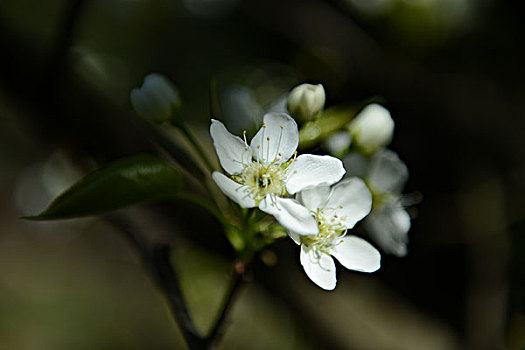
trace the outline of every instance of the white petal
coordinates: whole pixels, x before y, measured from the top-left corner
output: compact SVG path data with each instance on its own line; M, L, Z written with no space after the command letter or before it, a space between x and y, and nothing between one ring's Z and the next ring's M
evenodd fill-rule
M333 212L328 212L333 216L337 215L336 219L337 219L349 229L353 228L356 223L370 213L372 205L372 198L371 194L363 180L362 179L355 177L344 180L332 187L330 195L326 203L325 208L333 209Z
M242 139L229 133L223 123L217 120L212 119L212 123L210 127L210 133L221 165L226 172L233 175L241 173L244 169L245 165L251 161L251 152Z
M368 216L364 222L365 228L370 236L380 247L385 252L401 257L407 255L408 234L411 224L409 215L404 208L399 205L391 205L387 204L374 211Z
M321 185L331 185L340 180L345 173L345 170L342 163L339 159L329 156L322 156L307 154L299 156L289 167L288 170L287 184L286 182L287 191L291 194Z
M254 199L251 193L248 188L243 185L236 182L232 180L223 174L219 172L215 171L212 175L212 177L220 189L231 199L237 203L241 206L245 208L251 208L256 207Z
M297 125L294 119L283 113L269 113L264 116L264 124L251 141L251 146L252 152L256 155L253 157L266 164L272 163L275 159L277 164L286 162L294 153L297 148L299 140L299 135Z
M301 245L300 261L306 273L310 279L320 287L326 290L333 290L336 285L336 272L335 264L331 256L311 248Z
M348 269L364 272L374 272L380 268L380 253L370 244L361 238L354 236L345 236L342 242L332 249L332 255L344 266Z
M289 236L296 244L300 245L301 244L300 237L303 236L293 231L287 231L287 232Z
M303 205L311 211L317 211L318 208L324 208L327 199L328 199L330 192L330 186L321 185L316 187L298 192L296 197L297 201Z
M379 152L372 157L368 178L369 183L372 189L381 193L401 193L402 190L408 178L408 170L405 164L399 158L395 152L386 149Z
M351 152L343 158L343 163L346 170L347 171L345 177L355 176L367 179L370 165L370 158L364 156L360 153L356 151Z
M318 225L314 218L308 209L301 205L293 199L277 197L277 196L268 195L260 202L259 207L262 211L274 216L277 221L285 228L288 230L293 231L301 235L314 235L319 233Z

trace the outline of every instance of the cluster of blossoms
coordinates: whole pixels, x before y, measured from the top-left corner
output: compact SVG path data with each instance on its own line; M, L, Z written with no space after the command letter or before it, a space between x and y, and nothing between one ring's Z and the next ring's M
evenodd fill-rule
M408 178L408 170L406 166L396 153L386 148L392 140L394 131L394 122L388 110L379 104L373 103L366 106L349 122L342 129L331 134L324 140L323 147L331 154L341 158L347 170L346 176L356 176L363 179L372 195L373 205L370 213L363 221L363 227L372 240L386 253L401 257L407 255L408 235L411 224L410 217L404 206L406 200L401 193ZM303 84L293 90L289 97L288 102L293 105L297 99L293 97L294 90L303 89L316 89L318 93L325 93L318 85ZM320 100L312 97L311 100Z
M290 238L301 247L300 262L309 278L324 290L333 290L336 285L336 278L334 256L345 268L363 272L373 272L380 268L380 254L374 247L363 239L347 233L361 220L365 219L363 225L377 244L387 252L401 256L406 254L407 234L411 221L401 204L401 191L408 175L406 167L393 152L384 148L392 138L394 124L387 110L375 103L366 107L342 130L334 133L327 138L324 144L330 153L340 156L344 161L329 155L296 154L299 143L299 132L296 120L286 113L271 112L264 115L262 126L248 144L245 131L242 138L230 133L222 122L212 119L210 131L221 166L228 175L215 171L212 176L219 188L232 200L244 208L257 208L275 218L286 230ZM286 111L297 119L306 122L321 118L325 102L325 94L322 85L303 84L293 89L288 96Z
M288 232L295 242L301 245L301 262L308 276L322 288L330 290L336 287L335 266L332 255L347 268L365 272L373 272L380 267L380 253L367 242L355 236L347 236L347 231L370 212L372 205L372 197L364 182L358 178L350 178L330 187L341 179L345 173L344 165L338 158L307 154L296 156L296 151L299 141L299 133L295 120L285 113L269 113L264 116L264 124L250 142L237 136L232 135L220 121L212 120L210 131L221 166L230 176L217 172L213 172L213 179L227 196L244 208L258 207L262 211L273 216Z
M219 161L225 173L214 171L211 177L226 196L244 208L255 208L274 217L285 229L291 239L300 246L300 261L308 277L323 289L330 290L335 288L336 280L334 256L347 269L365 272L375 272L380 266L380 253L365 240L347 233L361 220L360 227L384 252L398 256L406 256L410 218L403 204L402 190L408 178L407 167L392 150L385 149L393 138L394 123L388 110L377 104L368 104L356 115L344 116L344 123L335 128L331 124L327 129L331 131L316 141L329 155L297 154L297 150L302 141L296 120L302 124L301 132L312 125L323 130L323 123L332 123L325 108L325 91L322 85L301 84L277 100L268 108L259 107L249 90L238 87L225 93L227 111L244 111L242 118L234 114L241 124L263 124L248 143L246 130L240 137L230 133L221 121L211 120L210 132ZM180 106L178 92L165 77L153 73L145 79L143 87L132 90L131 99L134 107L140 115L158 122L173 118L172 112Z

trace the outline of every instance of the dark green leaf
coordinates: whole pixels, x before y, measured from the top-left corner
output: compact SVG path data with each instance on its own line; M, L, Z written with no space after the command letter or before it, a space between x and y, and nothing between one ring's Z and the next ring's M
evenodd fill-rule
M36 216L25 218L33 220L47 220L71 218L98 214L121 208L135 203L173 197L178 193L182 185L182 178L180 172L163 159L153 156L137 156L114 162L107 167L98 170L86 176L55 199L44 212Z

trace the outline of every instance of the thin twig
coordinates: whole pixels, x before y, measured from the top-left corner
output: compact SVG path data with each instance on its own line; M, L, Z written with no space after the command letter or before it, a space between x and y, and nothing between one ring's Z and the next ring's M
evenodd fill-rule
M226 319L229 314L232 305L236 295L237 295L240 286L243 279L242 276L242 271L239 271L235 266L232 275L232 282L229 290L226 296L222 305L221 311L214 326L206 337L205 340L206 340L207 348L211 348L212 347L219 342L221 337L222 337Z
M198 350L207 348L205 339L201 337L185 303L180 286L177 279L170 260L170 250L168 245L164 244L157 244L151 249L144 239L130 223L119 214L111 214L104 216L107 221L124 233L129 240L140 253L143 263L154 280L165 294L169 304L171 312L181 329L184 338L191 349Z

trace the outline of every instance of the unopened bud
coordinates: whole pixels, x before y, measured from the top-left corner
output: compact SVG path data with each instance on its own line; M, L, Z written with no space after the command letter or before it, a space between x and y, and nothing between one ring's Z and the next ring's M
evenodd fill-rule
M351 134L354 144L364 152L370 154L386 146L390 143L393 136L394 126L394 122L389 111L380 105L376 104L370 104L363 109L349 125L348 129Z
M338 157L342 157L348 150L351 144L352 140L350 135L347 131L340 131L334 133L326 138L324 142L323 147L332 155Z
M292 89L288 97L288 110L293 116L303 121L308 121L314 119L323 109L326 97L324 89L321 84L314 85L310 84L302 84Z
M136 112L142 117L153 121L159 123L169 120L176 116L181 106L181 100L177 88L165 77L157 73L153 73L146 76L141 87L132 89L130 96L131 103Z

